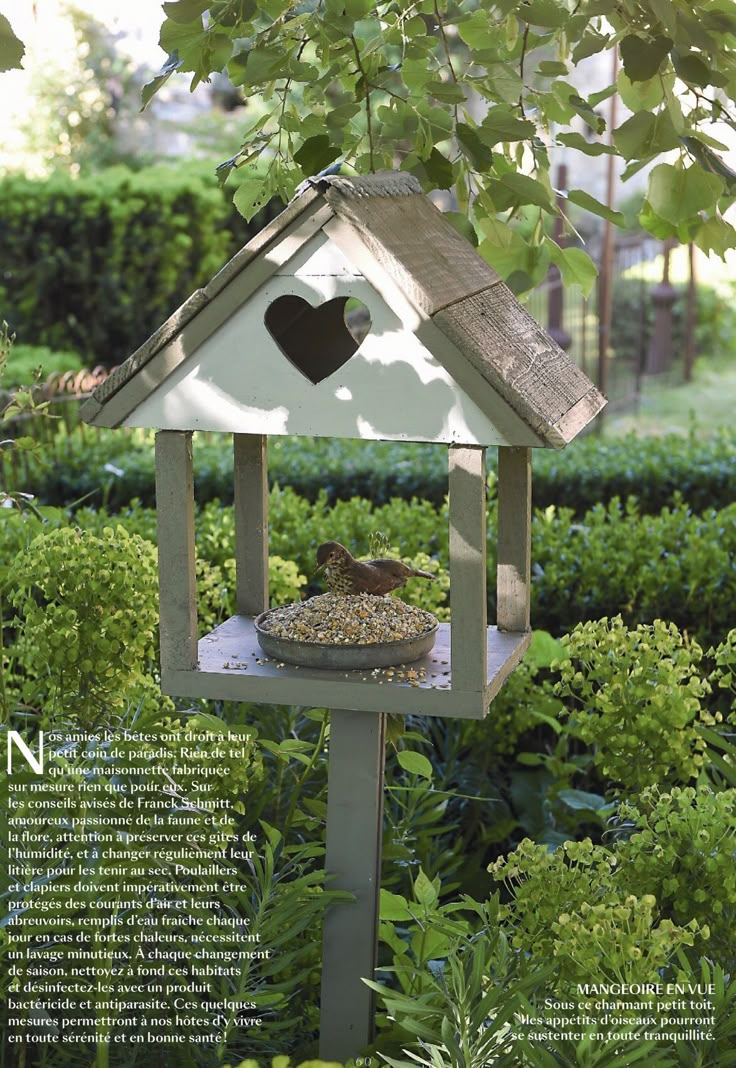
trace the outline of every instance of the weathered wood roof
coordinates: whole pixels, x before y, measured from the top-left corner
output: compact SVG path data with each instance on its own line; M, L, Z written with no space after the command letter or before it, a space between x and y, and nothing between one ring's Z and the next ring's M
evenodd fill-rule
M101 384L81 411L85 420L117 426L126 418L118 396L122 390L131 397L129 411L134 409L142 394L152 392L173 369L171 361L154 360L194 320L201 316L204 334L218 327L217 306L233 314L232 300L218 299L244 271L263 259L265 270L276 249L306 220L313 219L311 230L346 224L363 247L417 310L425 343L461 384L466 373L502 398L547 447L561 448L571 441L606 403L603 396L549 335L534 320L498 276L423 193L417 179L401 173L386 172L365 177L326 176L307 180L285 210L239 251L205 287L196 291L144 344ZM460 353L464 367L431 343L439 335L451 343L445 349ZM104 410L116 396L114 419L105 418ZM472 397L482 410L485 404L476 387ZM238 300L247 301L249 287L240 287Z

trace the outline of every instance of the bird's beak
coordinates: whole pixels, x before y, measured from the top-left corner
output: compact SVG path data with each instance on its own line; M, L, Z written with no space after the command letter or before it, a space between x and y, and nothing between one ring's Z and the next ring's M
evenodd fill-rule
M326 561L319 565L310 577L313 578L317 576L327 565L327 561Z

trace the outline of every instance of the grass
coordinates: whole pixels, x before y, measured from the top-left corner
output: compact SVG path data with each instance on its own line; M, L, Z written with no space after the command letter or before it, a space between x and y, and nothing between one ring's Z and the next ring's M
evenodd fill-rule
M641 436L659 435L673 432L684 434L692 432L705 436L718 426L732 425L736 408L736 351L713 357L700 357L695 364L692 383L685 383L675 378L682 375L680 368L666 376L645 377L638 411L620 414L603 420L603 434L614 436L634 431Z

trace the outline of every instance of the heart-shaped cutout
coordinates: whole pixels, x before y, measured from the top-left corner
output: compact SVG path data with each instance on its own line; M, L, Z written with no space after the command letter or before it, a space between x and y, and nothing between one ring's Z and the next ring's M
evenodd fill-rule
M288 294L277 298L267 308L264 319L266 329L283 354L309 381L316 385L334 373L354 355L370 328L370 315L366 306L354 298L336 297L314 308L300 296Z

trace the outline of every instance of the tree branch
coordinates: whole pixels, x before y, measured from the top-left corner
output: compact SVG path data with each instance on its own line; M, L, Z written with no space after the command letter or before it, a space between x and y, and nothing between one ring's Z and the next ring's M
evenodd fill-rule
M355 36L351 34L350 39L352 43L356 59L356 63L362 77L365 89L366 112L367 124L367 132L369 144L369 164L371 173L375 173L373 136L370 94L371 92L371 84L368 80L361 58L360 53Z

